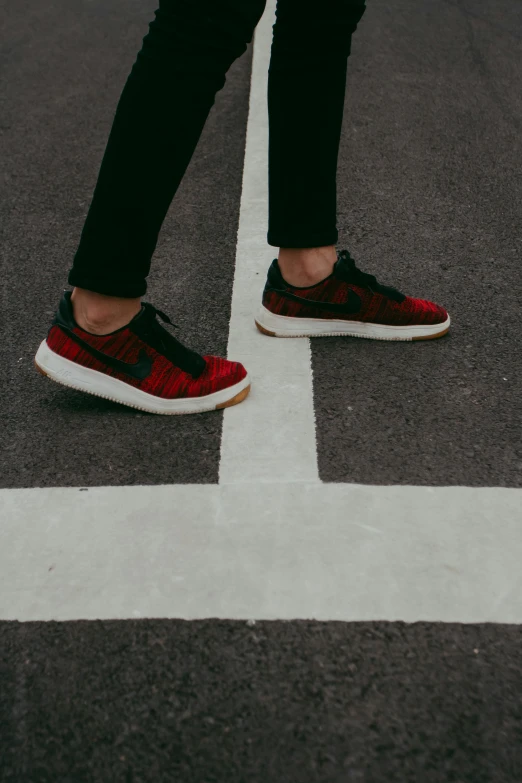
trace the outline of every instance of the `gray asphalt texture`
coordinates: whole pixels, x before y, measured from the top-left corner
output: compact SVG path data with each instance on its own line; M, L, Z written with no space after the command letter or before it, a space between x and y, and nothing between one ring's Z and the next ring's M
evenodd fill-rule
M354 38L348 69L348 84L338 178L339 246L348 248L363 270L413 296L431 299L447 307L454 321L449 336L431 342L392 343L336 338L312 339L315 404L320 475L324 481L423 485L522 486L522 322L521 317L522 263L522 4L517 0L393 0L371 0Z
M413 295L434 299L448 307L454 322L449 336L439 341L408 344L333 338L312 339L319 468L323 481L441 485L522 486L520 306L522 234L521 130L522 126L522 5L516 0L470 0L431 2L372 0L353 39L338 177L340 247L348 247L363 269ZM1 487L155 484L217 481L222 414L164 419L52 385L33 371L32 358L49 325L74 254L121 89L152 17L155 3L113 1L12 4L2 1L3 100L0 127L3 154L0 208L2 301L1 319L3 452ZM226 352L248 103L250 51L231 70L164 225L145 296L182 327L178 336L199 351Z
M181 783L347 783L353 781L380 783L519 783L522 779L521 632L519 627L494 625L280 622L223 622L145 621L1 624L0 673L0 780L4 783L172 782Z
M0 184L0 275L2 282L2 305L0 314L2 394L0 403L1 455L0 487L82 486L181 483L216 483L218 476L222 413L175 417L154 416L61 387L37 375L32 364L35 351L47 332L63 290L68 289L67 276L80 236L118 100L157 3L138 0L32 2L15 4L0 0L2 82ZM219 93L195 155L164 223L144 298L166 312L181 329L173 333L194 349L226 356L243 166L251 65L251 48L230 70L225 88Z

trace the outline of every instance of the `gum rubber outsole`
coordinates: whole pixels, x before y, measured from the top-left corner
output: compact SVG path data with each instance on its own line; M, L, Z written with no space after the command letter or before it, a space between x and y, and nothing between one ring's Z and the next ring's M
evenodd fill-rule
M308 337L339 337L343 336L386 341L421 341L439 338L447 334L450 328L451 320L448 314L445 321L438 324L413 324L405 326L399 326L361 322L345 320L302 318L278 315L261 306L254 322L261 333L268 336L281 338Z
M268 336L281 338L322 337L332 336L335 337L355 337L363 339L368 339L386 341L421 341L439 338L447 334L450 327L445 328L443 331L430 335L400 338L402 337L378 337L345 332L327 332L310 334L296 333L282 335L264 328L258 321L255 321L258 330L263 334Z
M233 406L242 402L248 395L251 388L250 384L230 399L207 408L191 411L153 411L138 405L128 402L124 402L108 395L104 395L94 391L87 391L57 378L53 377L44 371L38 364L35 357L34 365L38 373L49 379L66 387L120 404L150 413L162 415L187 415L197 413L209 412L214 410L218 410Z

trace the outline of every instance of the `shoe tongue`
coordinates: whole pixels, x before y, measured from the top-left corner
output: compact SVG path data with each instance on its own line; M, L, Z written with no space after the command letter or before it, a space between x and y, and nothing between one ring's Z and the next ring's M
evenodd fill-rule
M143 315L146 309L142 303L140 311L132 318L131 323L135 321Z
M348 283L361 286L368 289L374 293L379 293L401 304L406 297L403 293L392 287L385 286L377 281L375 276L365 273L358 269L354 260L350 255L348 251L340 251L338 254L338 260L334 267L334 271L339 278Z
M343 267L343 263L342 259L338 256L333 268L334 273L336 273Z
M188 348L180 342L155 319L155 308L147 303L143 303L141 309L130 323L134 323L134 331L143 341L172 362L175 366L188 373L194 378L198 378L204 371L207 365L206 360L198 353Z
M152 320L156 321L156 313L152 307L146 303L142 303L140 311L134 316L130 323L132 324L138 322L139 324L143 323L148 320Z
M355 264L353 260L346 251L338 251L337 256L337 260L333 269L335 276L349 282L353 276L355 269Z

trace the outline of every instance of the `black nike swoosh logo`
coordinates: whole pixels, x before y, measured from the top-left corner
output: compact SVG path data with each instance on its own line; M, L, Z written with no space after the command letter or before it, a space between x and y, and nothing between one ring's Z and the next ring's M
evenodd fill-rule
M345 303L336 303L325 301L319 301L301 297L283 289L269 288L273 291L283 297L299 303L305 306L326 310L330 312L341 314L353 314L358 312L361 307L361 298L353 291L348 288L348 297Z
M104 363L116 371L130 376L139 380L143 380L149 376L152 370L153 361L144 349L140 349L138 361L132 364L108 355L98 350L85 341L61 323L58 325L72 339L88 353L95 358Z

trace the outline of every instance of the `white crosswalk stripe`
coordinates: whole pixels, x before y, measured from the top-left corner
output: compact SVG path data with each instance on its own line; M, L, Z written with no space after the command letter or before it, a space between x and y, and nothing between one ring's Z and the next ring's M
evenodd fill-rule
M308 339L292 341L269 339L259 333L254 324L254 315L258 309L267 268L273 257L273 249L266 247L267 200L266 166L268 143L268 121L266 107L267 73L270 55L270 43L276 2L270 1L256 30L240 217L228 350L229 354L246 365L252 378L252 395L248 405L238 406L232 416L225 412L220 469L220 483L280 481L318 481L310 349Z

